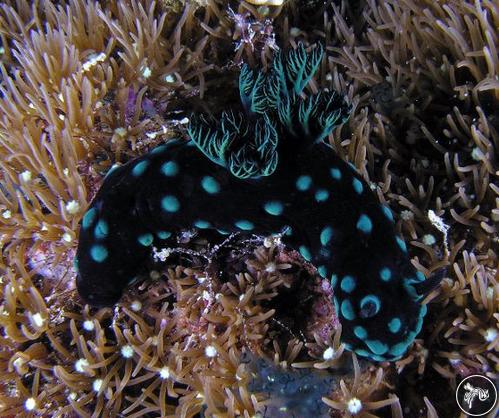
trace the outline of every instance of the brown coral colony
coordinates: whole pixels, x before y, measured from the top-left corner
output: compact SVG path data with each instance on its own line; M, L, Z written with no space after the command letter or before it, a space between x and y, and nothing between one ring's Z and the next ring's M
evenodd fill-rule
M499 288L497 268L499 203L498 132L499 67L498 46L499 7L492 1L367 0L363 1L221 1L130 0L105 2L78 0L25 2L6 0L0 5L0 274L0 416L83 417L248 417L329 416L458 417L453 391L462 378L478 372L496 381L499 377ZM429 310L421 333L399 361L374 363L350 353L341 339L342 328L332 302L333 290L302 257L281 244L278 237L238 237L227 242L204 231L187 231L171 239L171 245L155 249L156 265L147 278L131 285L120 303L112 308L93 308L83 303L75 291L73 262L82 217L108 171L174 138L186 138L186 126L193 111L216 114L236 100L240 63L269 68L276 50L294 48L300 43L325 45L325 56L305 91L335 90L344 94L353 107L350 119L329 137L330 144L343 159L352 163L384 204L393 210L397 232L405 237L413 265L427 277L440 270L444 276L442 284L423 299Z

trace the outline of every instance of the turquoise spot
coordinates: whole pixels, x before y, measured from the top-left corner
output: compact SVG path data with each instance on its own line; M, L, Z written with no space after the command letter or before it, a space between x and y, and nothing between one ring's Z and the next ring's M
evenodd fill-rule
M352 182L354 189L355 190L357 194L361 194L363 191L363 185L360 180L359 180L356 178L354 178Z
M194 226L197 228L202 229L206 229L211 227L211 224L207 221L202 220L198 220L194 222Z
M364 357L371 357L372 354L366 350L362 349L356 349L355 352L357 354Z
M168 196L163 197L161 201L161 206L165 211L170 212L174 212L178 211L180 207L180 203L176 197L171 195L166 195Z
M310 250L305 246L300 246L299 249L299 251L303 258L307 261L311 261L312 256Z
M85 229L89 228L93 223L95 220L97 214L97 210L94 208L92 208L88 210L84 216L82 222L82 228Z
M168 147L164 144L156 147L150 151L151 154L155 154L162 153L164 150L165 152L167 148Z
M384 281L387 282L391 279L392 273L391 275L391 270L388 268L386 267L382 269L379 274L380 274L380 278Z
M80 271L79 270L79 261L76 256L73 260L73 267L76 272Z
M132 175L136 177L138 177L144 173L144 172L147 168L149 164L149 162L147 161L142 161L135 165L135 166L132 170Z
M306 175L299 176L296 182L296 188L300 191L305 191L309 189L312 183L312 180L310 176Z
M391 333L396 333L400 330L401 326L401 322L399 318L397 317L394 318L393 317L389 323L388 322L388 327Z
M107 257L108 256L108 252L106 248L102 245L93 245L91 248L90 253L91 257L94 261L99 263L104 261Z
M216 179L210 176L205 176L201 181L202 188L208 193L211 194L215 194L219 192L220 190L220 185Z
M397 243L401 250L405 253L407 252L407 248L405 243L401 238L397 236L396 239Z
M351 276L349 274L342 279L340 287L345 292L350 293L355 289L356 285L355 279Z
M160 239L165 240L169 238L172 234L171 232L165 231L158 231L156 234Z
M321 276L325 278L327 275L327 271L326 267L322 265L318 267L318 271Z
M320 240L322 245L324 246L328 244L332 238L333 232L333 230L330 226L323 228L320 234Z
M417 271L416 274L416 276L419 282L425 281L425 277L423 273L419 271Z
M403 285L409 295L415 300L419 298L419 296L416 291L412 284L413 284L413 280L411 279L404 279L403 281Z
M171 176L175 176L178 172L178 165L173 161L169 161L162 164L161 169L160 169L163 175L171 177Z
M351 320L355 319L355 315L352 304L349 300L344 300L341 304L341 313L347 320Z
M335 274L334 273L331 277L331 286L334 288L336 286L338 279L337 275Z
M366 234L370 233L372 230L372 226L373 228L372 222L368 216L364 214L362 214L359 218L359 219L356 225L357 229Z
M319 189L315 194L315 198L318 203L326 201L329 197L329 193L328 191L323 189Z
M270 201L264 204L264 210L271 215L276 216L278 216L282 214L283 210L283 205L281 202L275 201Z
M222 235L229 235L229 232L225 230L219 229L217 229L217 232Z
M392 222L394 222L393 214L392 213L390 209L386 206L382 205L381 207L385 216Z
M354 334L360 339L365 339L367 336L367 332L365 328L361 326L355 326L353 332L354 330Z
M254 228L254 224L251 222L247 220L240 220L236 222L235 221L235 225L240 229L243 230L251 230Z
M386 359L385 357L378 355L373 354L372 356L371 354L371 358L376 361L381 362L385 361Z
M336 297L333 297L333 301L336 314L338 314L340 311L339 303Z
M373 353L377 355L382 355L386 353L389 349L388 345L385 344L378 340L366 340L365 342L366 344Z
M368 295L361 299L360 303L361 313L361 317L365 318L374 316L379 312L381 305L380 299L376 295Z
M406 350L409 344L409 342L401 342L392 346L389 352L389 354L390 354L397 357L401 356Z
M355 171L357 171L357 169L355 165L351 162L348 162L348 165Z
M339 169L335 168L331 168L330 171L330 173L333 179L338 180L340 180L342 176L341 171Z
M94 231L95 236L97 239L101 239L105 238L108 234L109 230L108 229L108 224L104 220L100 220L97 224Z
M139 243L144 246L149 246L152 244L153 240L153 235L150 233L146 233L141 235L137 238Z

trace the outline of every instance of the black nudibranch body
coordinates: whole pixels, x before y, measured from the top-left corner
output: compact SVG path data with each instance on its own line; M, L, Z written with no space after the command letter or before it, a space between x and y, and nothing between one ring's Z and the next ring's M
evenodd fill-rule
M156 148L149 153L110 172L82 220L77 258L78 272L77 287L81 296L93 306L114 305L151 254L152 245L160 246L173 234L192 228L213 228L223 234L240 231L263 235L278 233L289 226L282 243L299 251L304 258L315 265L323 278L331 281L337 313L343 325L343 341L358 354L378 361L399 359L421 329L426 307L420 301L431 285L410 263L404 241L396 235L392 214L389 208L379 204L366 182L323 141L335 126L348 118L349 108L336 93L323 92L305 99L301 93L321 62L323 52L319 46L309 55L301 45L286 56L278 55L269 75L243 68L240 78L241 99L245 114L223 113L217 126L202 117L191 122L189 130L191 141L174 141Z

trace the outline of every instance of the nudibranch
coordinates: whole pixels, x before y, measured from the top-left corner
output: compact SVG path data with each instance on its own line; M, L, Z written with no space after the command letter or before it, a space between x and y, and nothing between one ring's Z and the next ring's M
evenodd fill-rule
M147 154L110 171L82 220L76 261L78 266L77 289L83 299L93 306L114 305L151 255L153 245L160 247L173 235L188 229L216 229L221 235L239 231L265 236L287 230L282 239L284 244L299 251L303 258L317 267L318 273L334 287L334 303L343 327L343 339L348 349L376 361L400 359L421 328L427 307L421 303L423 297L436 283L427 279L410 264L405 242L396 234L393 215L388 207L380 204L366 183L351 165L340 159L324 140L338 124L348 120L350 108L338 93L325 91L306 96L303 91L321 62L323 51L319 45L309 53L300 45L287 54L277 53L270 71L266 74L243 65L239 80L243 113L225 111L217 122L201 116L192 118L188 131L191 141L177 140L157 147Z

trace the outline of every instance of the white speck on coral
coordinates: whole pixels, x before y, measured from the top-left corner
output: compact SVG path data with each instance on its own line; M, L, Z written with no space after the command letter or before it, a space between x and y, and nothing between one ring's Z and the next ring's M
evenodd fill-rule
M170 255L170 253L171 253L169 249L161 249L159 252L158 249L155 247L153 247L153 257L155 261L158 261L165 262Z
M101 379L95 379L92 385L92 387L95 392L99 392L100 388L101 389L103 382L103 380Z
M4 212L3 210L2 217L5 219L10 219L12 216L12 212L9 210L5 210Z
M203 282L208 278L204 276L200 276L202 277L197 277L197 280L199 284L205 283Z
M92 320L85 320L83 323L83 328L88 331L90 331L94 330L95 326Z
M89 55L88 60L83 63L82 66L82 70L87 71L98 63L104 61L107 57L105 53L102 52L98 54L93 54Z
M184 125L189 123L190 122L189 118L185 117L179 121L179 123Z
M152 280L158 280L161 276L161 275L158 271L154 270L153 270L151 271L150 271L149 275Z
M328 347L323 353L323 359L326 361L333 359L335 354L335 350L331 347Z
M142 77L146 79L150 77L152 73L151 69L147 66L146 66L142 68L141 73Z
M498 333L497 329L493 328L490 328L486 330L484 334L484 339L488 342L490 343L495 341L498 337Z
M449 358L449 363L454 366L456 366L460 364L461 362L461 360L457 358L451 358L450 360Z
M168 367L164 366L159 371L159 375L161 379L168 379L170 376L170 369Z
M241 294L239 297L239 301L240 301L244 298L245 294Z
M40 313L36 313L31 316L32 321L35 326L39 328L42 327L45 321L45 320Z
M479 147L474 147L471 153L472 158L476 161L480 161L482 159L483 155L483 154Z
M64 241L69 243L73 241L72 235L69 233L67 232L62 235L62 238Z
M30 397L25 402L25 409L29 411L31 411L35 409L36 407L36 401L34 398Z
M66 211L70 214L74 215L75 214L79 212L80 206L79 202L75 200L70 200L72 201L67 202L65 206Z
M63 114L59 114L58 116L60 120L64 121L65 120L65 116Z
M176 81L175 77L171 74L169 74L164 77L165 82L170 83L174 83Z
M121 348L121 353L124 358L132 358L134 354L134 350L132 346L130 345L126 345Z
M492 299L494 295L494 287L490 286L488 287L487 287L486 291L486 295L487 299Z
M24 182L29 182L32 178L32 173L28 170L26 170L22 172L20 176L21 176L21 180Z
M77 396L76 392L71 392L68 396L71 400L75 400L77 397Z
M205 348L205 355L208 357L212 358L216 356L217 352L217 351L215 347L210 345Z
M138 300L134 300L131 304L130 306L133 311L136 312L140 311L142 308L142 303Z
M147 132L146 135L148 138L152 139L156 138L156 137L158 133L159 132Z
M351 398L347 403L347 407L348 411L352 414L356 414L360 412L362 409L362 402L357 398Z
M427 234L423 236L422 240L425 245L429 245L430 246L435 244L436 242L436 241L435 237L431 234Z
M74 365L75 370L80 373L84 373L85 371L85 369L84 368L89 366L89 362L85 359L83 358L81 358L77 360Z
M409 210L403 210L401 213L401 218L405 221L410 221L414 219L414 213Z
M127 135L127 131L126 129L122 127L119 127L114 130L114 133L121 137L125 137Z
M270 262L268 262L265 267L265 271L269 273L274 273L277 269L276 263L272 261Z
M202 296L205 301L210 301L211 297L210 299L210 295L208 291L204 290Z

